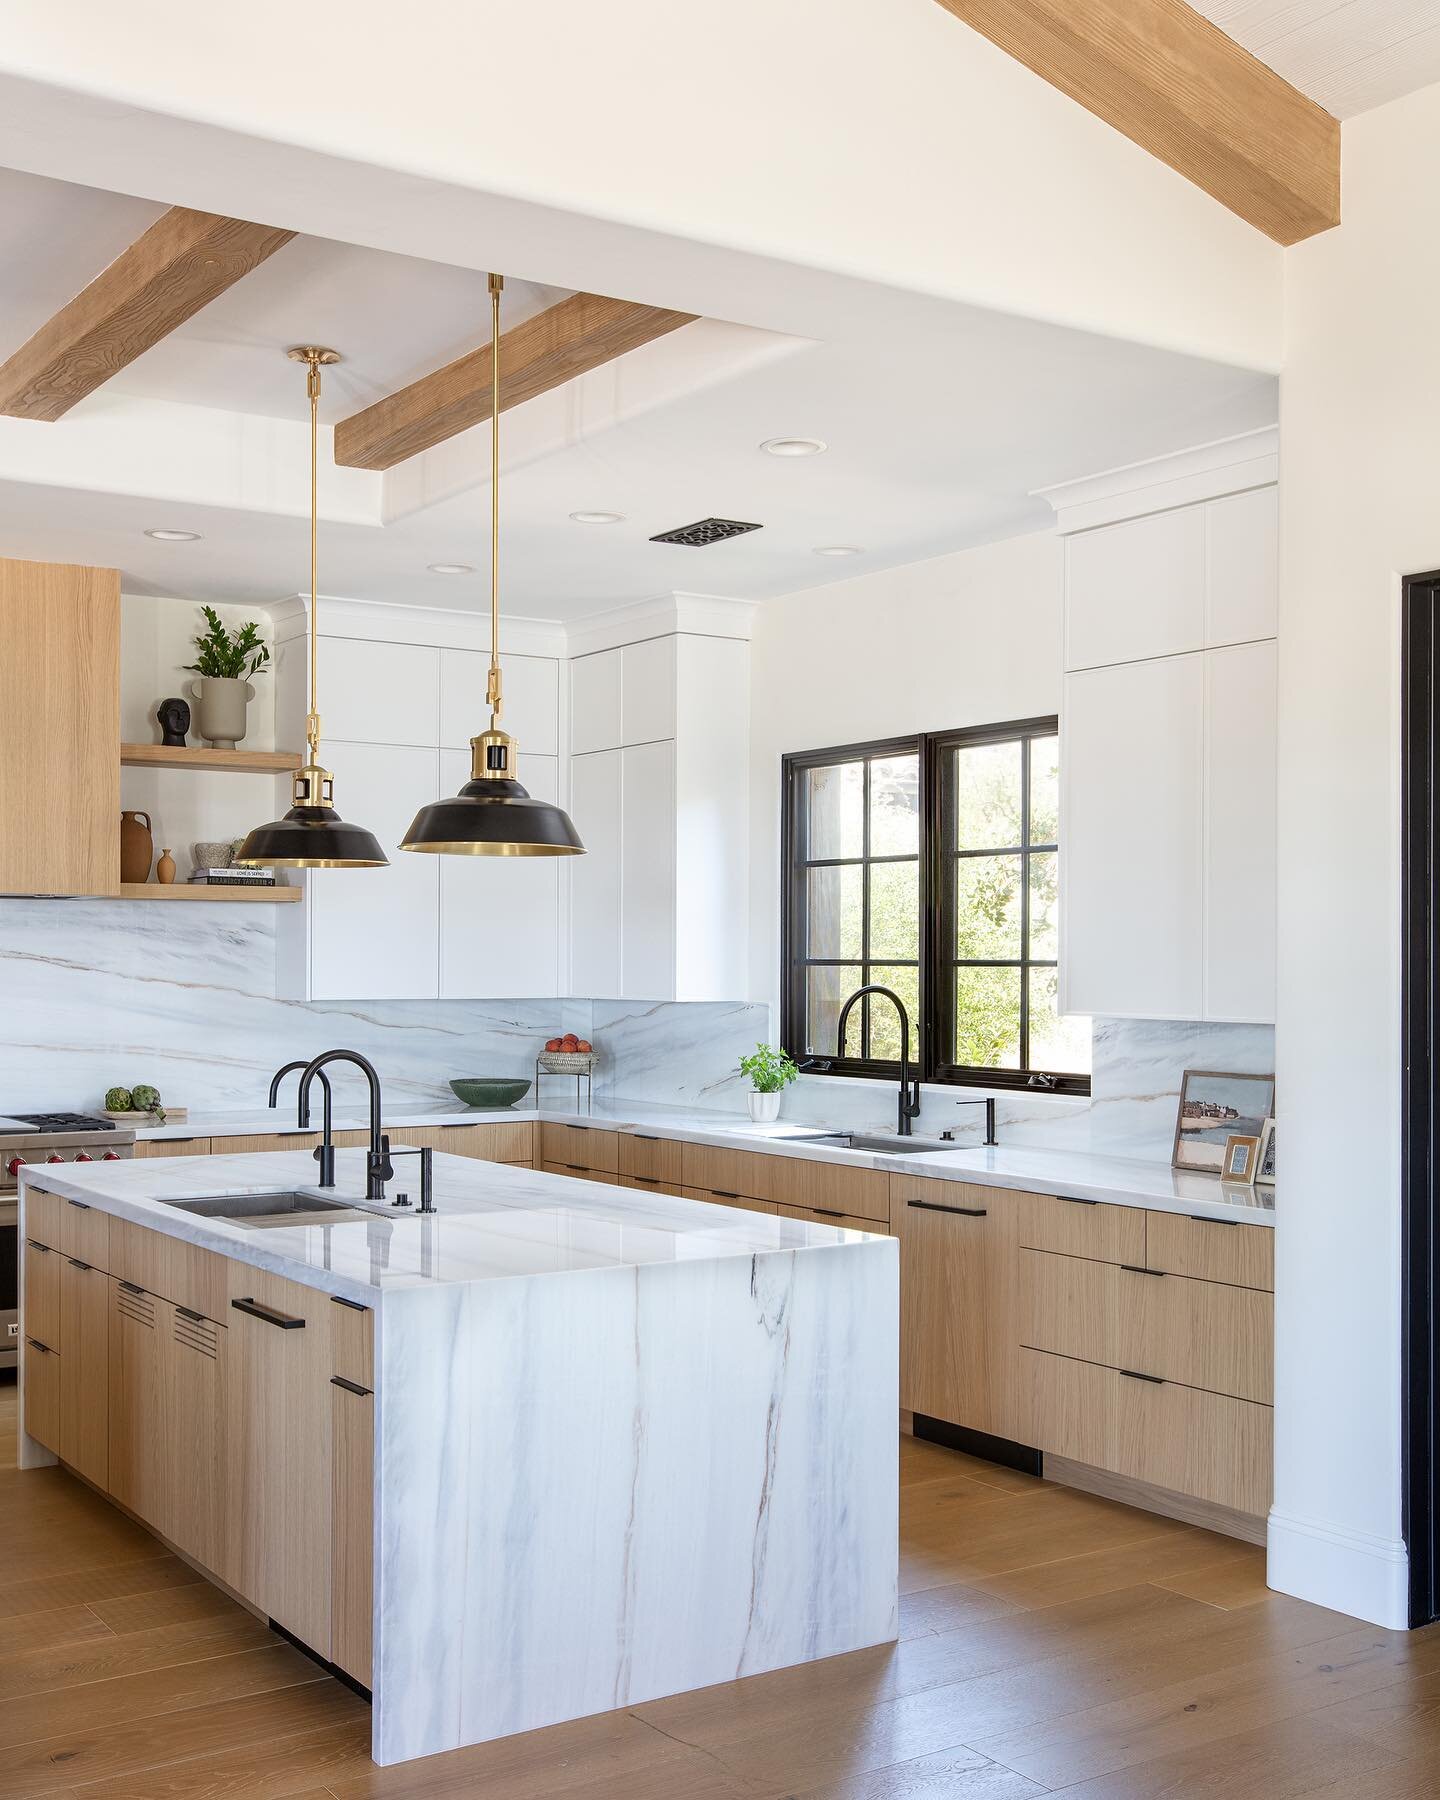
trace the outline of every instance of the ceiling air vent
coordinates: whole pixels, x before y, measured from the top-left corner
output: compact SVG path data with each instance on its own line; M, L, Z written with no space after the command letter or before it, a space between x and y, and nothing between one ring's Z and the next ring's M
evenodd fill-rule
M680 528L676 528L652 537L650 542L697 547L705 547L761 528L760 524L710 517Z

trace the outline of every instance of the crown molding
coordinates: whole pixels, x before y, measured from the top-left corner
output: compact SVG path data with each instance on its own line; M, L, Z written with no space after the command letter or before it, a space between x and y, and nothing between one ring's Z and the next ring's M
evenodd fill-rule
M1279 427L1272 426L1033 491L1031 496L1044 499L1055 511L1057 533L1064 535L1277 483L1278 479Z
M749 640L753 633L755 602L677 591L574 621L568 628L569 656L574 657L593 654L654 637L680 634Z
M319 597L320 631L327 636L488 652L490 645L490 614L369 601L323 595ZM502 616L500 622L500 647L506 654L561 658L567 655L567 631L562 621ZM297 594L270 606L277 644L302 635L308 630L309 596Z

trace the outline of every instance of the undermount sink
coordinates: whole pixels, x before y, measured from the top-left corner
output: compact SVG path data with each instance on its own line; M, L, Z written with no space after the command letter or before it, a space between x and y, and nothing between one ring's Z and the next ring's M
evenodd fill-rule
M170 1207L200 1216L230 1220L251 1227L290 1225L320 1221L335 1223L334 1215L350 1213L363 1217L347 1202L319 1198L315 1195L288 1191L203 1196L163 1201Z
M810 1135L790 1140L797 1143L886 1154L915 1155L958 1151L966 1147L955 1143L882 1134L831 1133Z

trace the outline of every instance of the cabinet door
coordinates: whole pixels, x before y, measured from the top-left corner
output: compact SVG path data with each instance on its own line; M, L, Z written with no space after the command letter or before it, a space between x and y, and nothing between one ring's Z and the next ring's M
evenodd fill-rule
M53 1349L58 1348L60 1333L60 1272L64 1261L59 1251L30 1238L25 1245L23 1261L23 1285L22 1330L25 1336L33 1338Z
M675 998L675 746L672 740L625 748L621 753L621 851L620 855L621 997L662 1000Z
M103 1491L108 1489L108 1355L110 1278L106 1272L75 1259L66 1259L60 1267L60 1360L61 1364L60 1457Z
M1274 639L1208 652L1205 659L1206 756L1204 958L1204 1019L1273 1023L1275 1015L1277 875L1277 646Z
M671 635L624 646L621 652L621 743L632 745L673 738L676 733L676 639Z
M546 657L502 654L503 725L515 738L522 755L552 756L558 755L558 660ZM440 651L440 747L467 750L471 739L488 726L490 716L485 702L489 653L446 648Z
M1278 490L1273 485L1217 500L1207 506L1208 551L1205 643L1210 647L1274 637L1277 631L1278 575Z
M621 996L621 753L615 749L571 758L572 819L586 847L586 854L571 859L571 992L587 996L612 998Z
M374 1420L373 1391L347 1377L331 1377L332 1470L331 1661L368 1688L372 1683Z
M1062 1008L1084 1014L1193 1019L1201 1016L1204 777L1204 657L1196 654L1088 671L1066 677L1062 762Z
M166 1535L183 1551L217 1573L223 1559L225 1501L224 1430L228 1329L190 1309L165 1305L160 1323L163 1368L162 1383L166 1413L166 1454L169 1466L169 1525Z
M559 890L561 857L505 857L456 855L435 857L440 866L440 993L442 998L546 997L559 994ZM557 759L550 755L529 755L522 751L518 759L518 777L535 799L557 802ZM440 751L440 785L443 793L456 792L469 778L469 752Z
M439 990L439 857L402 852L398 845L420 807L438 796L437 750L341 742L324 747L324 759L335 775L337 804L342 817L365 826L376 835L390 860L386 869L312 871L309 876L311 997L315 999L376 998L435 998ZM373 703L383 709L383 690Z
M570 665L571 753L576 755L618 748L622 740L621 702L622 652L617 649L574 658Z
M0 659L8 693L24 700L0 709L0 892L26 894L103 894L117 892L119 874L116 823L119 811L119 576L111 570L0 559Z
M170 1486L171 1464L165 1452L166 1415L163 1336L167 1306L156 1295L126 1280L112 1280L110 1287L108 1380L109 1407L108 1436L109 1490L114 1499L167 1536L171 1522Z
M226 1388L226 1489L228 1498L222 1578L322 1657L329 1658L331 1597L331 1357L329 1297L263 1271L230 1264L229 1367Z
M54 1454L60 1454L60 1397L61 1381L60 1358L55 1349L37 1338L27 1335L23 1344L23 1430Z
M1204 643L1206 576L1206 509L1199 505L1137 518L1073 535L1066 538L1065 667L1071 671L1200 650Z
M344 743L433 746L439 743L439 651L432 647L325 636L321 648L321 695L326 754L321 761L330 768L329 743ZM371 821L342 794L338 806L343 818ZM303 718L286 722L281 731L296 731L293 741L303 744Z

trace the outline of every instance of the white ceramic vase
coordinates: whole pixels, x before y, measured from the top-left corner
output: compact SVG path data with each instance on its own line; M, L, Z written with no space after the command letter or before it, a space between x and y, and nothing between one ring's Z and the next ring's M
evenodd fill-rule
M748 1093L749 1114L753 1123L772 1123L778 1118L782 1095L780 1091L770 1092L762 1092L753 1090Z
M215 678L201 677L187 683L189 693L197 701L196 722L198 732L215 747L234 748L246 733L248 701L256 694L253 685L243 678Z

